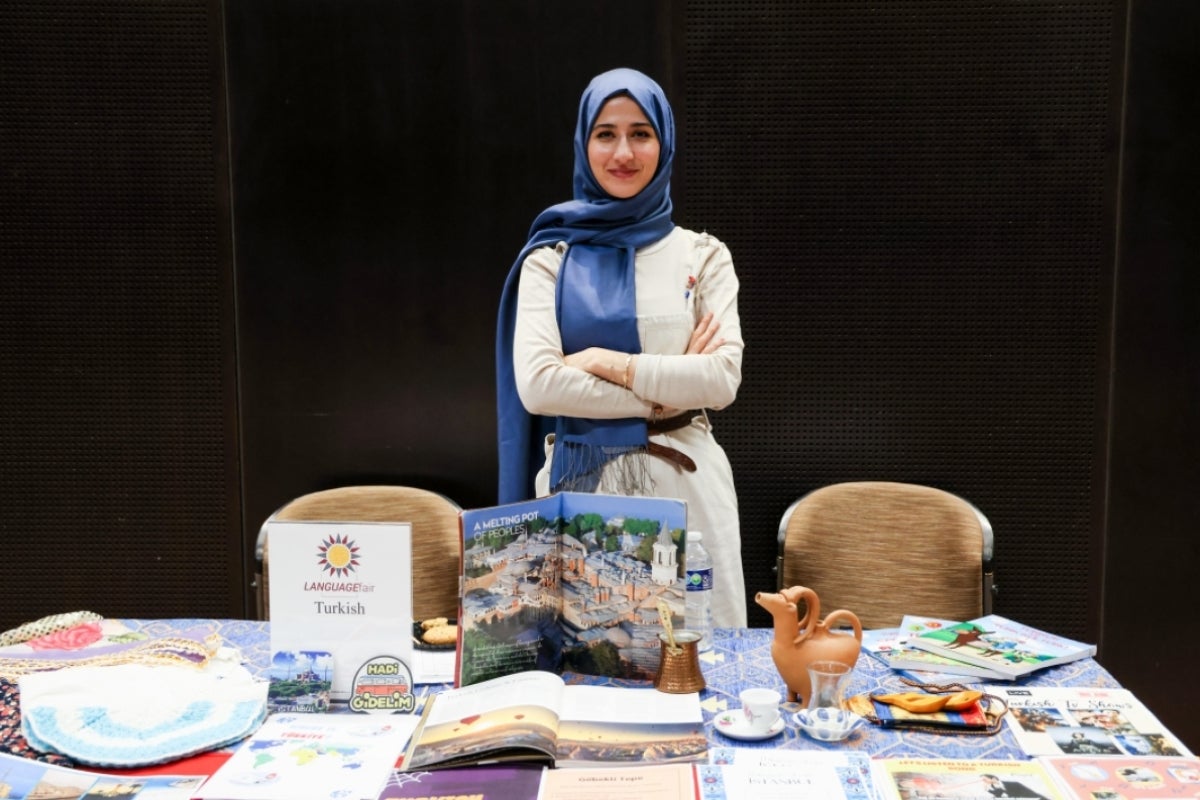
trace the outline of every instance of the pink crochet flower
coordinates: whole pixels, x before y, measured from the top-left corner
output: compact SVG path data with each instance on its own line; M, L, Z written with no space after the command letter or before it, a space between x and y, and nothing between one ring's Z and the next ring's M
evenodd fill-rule
M102 638L101 626L99 622L89 622L79 624L71 628L53 632L37 638L29 640L26 644L35 650L80 650L98 641Z

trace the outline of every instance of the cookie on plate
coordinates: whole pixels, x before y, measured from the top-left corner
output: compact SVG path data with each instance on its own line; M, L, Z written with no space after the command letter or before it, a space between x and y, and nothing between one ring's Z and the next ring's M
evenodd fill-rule
M457 639L457 625L444 624L429 628L422 634L422 640L427 643L433 645L446 645L455 644Z

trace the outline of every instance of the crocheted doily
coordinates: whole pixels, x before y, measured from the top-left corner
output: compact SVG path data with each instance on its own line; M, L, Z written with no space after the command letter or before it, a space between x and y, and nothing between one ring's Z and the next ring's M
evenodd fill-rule
M132 767L162 763L234 743L256 730L266 716L267 682L255 680L242 665L216 658L205 668L135 664L108 666L82 666L25 675L19 681L23 735L36 750L61 753L82 764L106 767Z

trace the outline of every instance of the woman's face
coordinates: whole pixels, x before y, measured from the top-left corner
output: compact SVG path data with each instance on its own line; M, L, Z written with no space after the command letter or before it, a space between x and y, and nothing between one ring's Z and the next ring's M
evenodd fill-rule
M596 180L603 189L614 198L627 199L636 195L651 182L657 169L660 151L660 143L655 130L638 104L631 97L619 96L607 101L601 109L589 135L587 151L589 165Z

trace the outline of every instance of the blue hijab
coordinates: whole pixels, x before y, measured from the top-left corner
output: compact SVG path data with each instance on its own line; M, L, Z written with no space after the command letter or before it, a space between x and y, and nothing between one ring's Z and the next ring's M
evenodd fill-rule
M581 97L574 142L573 200L548 207L533 222L528 239L511 269L503 288L497 326L497 394L500 504L534 497L534 478L544 460L541 443L548 432L556 433L550 490L595 490L603 464L618 455L647 446L646 422L643 418L603 419L534 417L525 410L516 391L513 363L513 344L519 279L523 262L534 249L564 241L568 246L556 283L556 314L566 355L594 345L632 354L642 350L636 324L634 251L661 239L673 230L670 178L675 146L674 122L671 108L661 87L646 75L631 69L617 69L595 76ZM660 143L659 163L652 181L633 198L615 199L603 191L589 167L587 147L592 127L604 103L616 95L628 95L637 102L657 132Z

